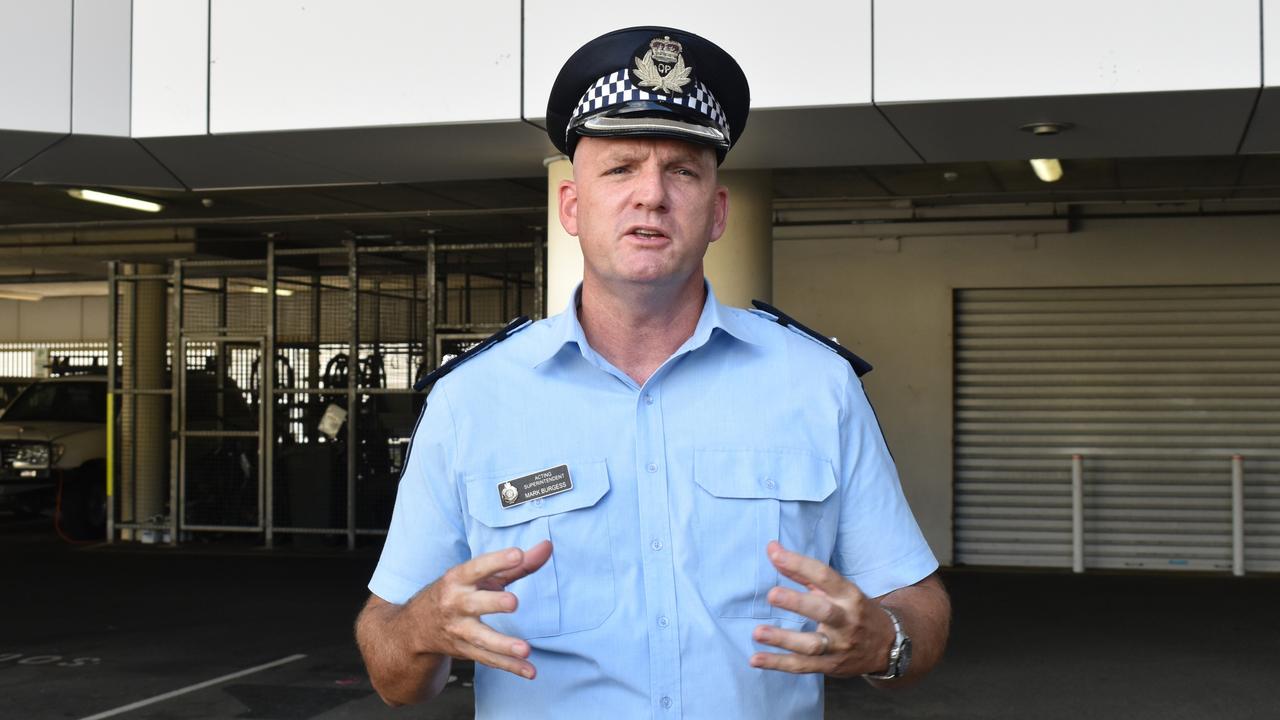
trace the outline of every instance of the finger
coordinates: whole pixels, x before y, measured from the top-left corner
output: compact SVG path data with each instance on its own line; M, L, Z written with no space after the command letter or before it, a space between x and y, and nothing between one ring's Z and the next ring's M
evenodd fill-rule
M749 660L749 664L756 668L800 674L809 673L825 673L835 669L835 661L831 655L814 656L797 654L782 654L761 652L753 654Z
M471 645L497 655L503 655L516 660L527 659L532 651L529 642L500 633L481 621L477 620L466 623L461 632L462 640Z
M761 625L756 628L753 634L754 639L758 642L790 651L797 654L813 656L823 655L828 651L830 642L823 640L823 634L816 632L800 632L783 629L767 625Z
M548 540L544 540L533 546L523 553L521 561L518 565L493 574L493 578L499 581L501 585L505 586L538 570L543 567L552 554L552 543Z
M464 613L471 616L478 616L496 613L512 613L518 608L518 599L513 593L500 591L477 590L466 593L462 600L462 608Z
M806 593L778 586L771 589L767 596L768 602L773 606L796 613L813 620L835 627L841 627L847 624L843 609L823 593L814 592Z
M512 548L495 551L477 556L468 561L458 565L449 572L454 572L454 579L463 584L474 586L482 580L501 572L510 570L519 566L523 559L524 553L518 548Z
M767 546L766 550L772 564L784 575L790 579L805 586L819 589L831 595L838 595L848 591L849 587L861 594L855 585L838 573L827 564L819 560L787 550L778 541L771 541Z
M464 657L494 668L506 671L527 679L533 679L536 675L536 669L533 664L525 660L508 655L491 651L473 644L468 643L460 648L463 652Z

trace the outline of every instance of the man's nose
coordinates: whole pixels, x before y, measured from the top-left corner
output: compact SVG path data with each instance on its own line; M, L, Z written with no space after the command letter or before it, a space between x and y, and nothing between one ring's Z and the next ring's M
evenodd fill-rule
M634 190L635 206L650 209L665 209L667 196L666 189L666 178L660 167L643 167L638 174Z

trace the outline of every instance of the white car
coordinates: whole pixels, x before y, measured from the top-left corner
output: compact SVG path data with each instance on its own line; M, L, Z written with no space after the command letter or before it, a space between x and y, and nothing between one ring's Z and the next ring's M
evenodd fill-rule
M61 532L78 540L103 537L105 528L106 408L106 376L81 375L38 380L26 387L0 415L0 504L23 513L39 513L52 510Z

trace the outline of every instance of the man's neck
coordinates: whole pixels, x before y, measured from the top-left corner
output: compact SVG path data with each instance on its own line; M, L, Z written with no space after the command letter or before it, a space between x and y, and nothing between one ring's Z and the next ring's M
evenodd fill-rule
M679 287L659 287L639 285L613 286L584 277L578 308L578 318L588 341L593 349L641 386L693 333L705 305L706 293L701 274L697 273Z

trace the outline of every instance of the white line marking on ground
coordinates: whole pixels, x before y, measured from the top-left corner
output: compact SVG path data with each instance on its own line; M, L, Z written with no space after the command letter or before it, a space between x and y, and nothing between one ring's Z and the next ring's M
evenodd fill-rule
M231 680L296 661L305 657L305 654L296 654L261 665L236 672L156 696L80 719L83 720L99 720L119 715L143 707L164 701L185 694L203 689Z

